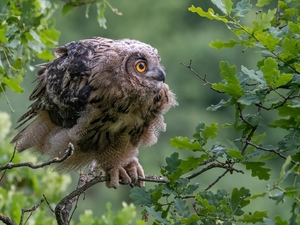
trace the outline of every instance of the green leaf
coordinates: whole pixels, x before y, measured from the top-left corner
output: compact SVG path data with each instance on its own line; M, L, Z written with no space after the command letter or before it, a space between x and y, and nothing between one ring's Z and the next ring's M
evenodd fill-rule
M60 36L61 32L55 29L47 29L40 31L41 38L43 43L45 44L49 44L47 43L51 42L51 44L55 44L55 46L58 42L58 40Z
M207 209L207 211L212 213L216 211L216 207L210 204L208 200L206 199L208 198L203 198L202 196L198 195L195 196L195 197L198 202L203 206L206 211Z
M282 48L283 50L281 54L279 54L279 56L282 60L291 61L296 61L298 60L299 48L300 41L294 38L295 37L291 38L285 36L282 42Z
M229 15L231 13L233 2L232 4L231 0L211 0L213 4L215 4L224 14Z
M0 30L0 43L5 43L9 40L5 37L6 32L6 29L2 28Z
M299 23L296 24L291 21L288 21L288 24L291 29L292 32L298 34L300 34L300 28Z
M243 215L244 212L240 209L246 206L250 203L250 200L247 200L247 197L251 196L250 194L250 190L243 187L239 189L235 188L232 191L230 201L233 212L234 210L234 215L240 216Z
M249 70L249 69L242 65L241 67L241 71L246 75L252 80L259 83L260 84L266 84L265 80L262 73L259 73L259 70L257 73L253 70Z
M65 4L62 9L61 12L64 16L65 15L71 11L76 8L76 7L70 4Z
M159 203L157 202L161 199L162 195L162 191L164 187L163 185L160 185L156 186L156 189L151 191L151 193L152 199L154 203Z
M277 61L276 63L275 59L268 57L268 58L264 60L263 66L260 67L261 70L268 86L273 87L276 81L278 76L279 76L280 72L277 68Z
M184 218L179 221L180 222L182 223L180 224L192 224L190 225L194 224L198 224L196 223L198 222L200 218L197 214L194 214L192 215L188 218Z
M199 157L189 156L188 155L187 160L181 160L181 163L179 167L183 170L184 173L186 173L190 171L191 169L195 169L198 168L198 164L201 163L202 163L206 160L210 158L209 157L208 154L204 154Z
M260 31L255 32L255 37L259 40L260 44L264 46L267 50L272 52L273 51L277 48L279 43L281 39L280 38L276 38L275 39L274 34L266 32L268 31L259 30Z
M227 154L232 157L237 159L241 160L243 157L240 150L234 149L229 149L231 150L227 150Z
M166 219L162 217L162 213L160 212L155 211L153 208L150 208L146 206L145 208L150 215L153 216L154 219L159 222L165 225L171 225L171 223ZM157 224L156 222L155 224Z
M200 145L198 141L191 141L186 137L174 137L176 138L171 138L170 141L171 146L175 147L179 149L183 149L192 150L202 151L203 150Z
M98 2L96 3L97 11L97 20L101 28L102 26L105 30L107 28L106 25L106 21L104 13L105 13L106 5L104 2Z
M260 7L270 4L272 0L258 0L257 4L255 5L259 7Z
M279 76L275 83L274 87L276 88L284 85L288 83L293 78L293 74L288 74L284 73L280 76Z
M293 165L292 169L291 167L288 171L286 171L292 159L290 155L286 158L284 165L283 163L281 171L280 173L280 177L277 182L279 184L289 176L294 170L297 166L297 164Z
M189 212L187 205L186 207L186 202L180 198L175 198L174 201L174 205L178 214L181 216L186 217Z
M21 93L25 90L22 88L21 89L20 83L21 82L14 79L15 78L10 78L4 77L1 81L5 84L13 91L17 93Z
M178 152L174 152L171 156L166 158L167 167L166 165L165 168L168 172L170 174L171 174L175 171L179 169L178 168L181 163L181 159L179 159L179 155Z
M210 151L215 158L222 157L226 152L226 148L222 145L218 143L214 144L210 150Z
M268 211L255 211L254 213L250 214L245 214L243 218L238 220L241 222L248 223L252 223L254 224L259 222L263 222L263 219L266 218L267 218Z
M130 189L130 195L129 195L132 200L133 200L134 204L140 205L144 205L150 207L153 205L153 204L150 193L146 191L145 187L140 187L142 188L137 187Z
M218 123L213 123L209 126L205 126L205 128L203 130L203 137L205 141L209 139L215 139L213 138L217 137L218 125Z
M251 175L254 177L256 176L261 180L269 180L270 178L270 173L271 169L262 167L266 164L263 162L241 162L245 165L247 170L251 170L252 171Z
M275 218L276 225L288 225L288 222L286 220L282 220L280 216L278 215L276 215Z
M261 16L259 20L257 21L253 21L254 28L254 31L257 31L267 29L271 27L271 22L274 18L275 14L277 10L276 8L272 10L268 10L268 13L261 13Z
M267 192L263 192L265 193L261 193L252 195L251 196L246 198L245 200L256 200L254 199L265 197L267 194Z
M236 9L235 7L232 11L233 15L233 17L237 18L240 17L244 17L251 9L252 5L250 4L250 0L243 0L241 1L236 4Z
M226 101L223 99L216 105L212 105L206 108L208 109L205 110L212 111L216 111L216 110L225 106L227 106L232 105L231 100L233 99L230 99Z
M300 196L300 187L298 186L294 186L296 187L288 187L284 189L285 193L285 196L295 199L298 198L299 194Z
M248 105L257 104L261 102L261 96L258 95L257 90L253 90L255 91L248 92L240 98L239 98L237 102L241 103L243 105Z
M212 84L212 88L216 90L224 92L236 98L238 98L242 96L243 92L243 90L239 83L239 80L236 75L236 66L228 66L230 65L226 62L222 61L220 62L221 76L226 82L225 84L221 83L216 84Z
M198 13L201 17L205 17L211 20L217 20L221 21L225 23L228 23L228 20L226 18L222 17L217 14L215 14L214 10L210 8L209 8L207 12L203 11L201 7L197 7L197 8L192 5L192 6L187 9L190 11L196 13Z
M223 49L224 48L232 48L236 45L240 43L236 41L237 40L232 39L228 42L225 42L221 40L218 40L210 42L209 46L213 48L215 48L219 50Z
M32 28L29 32L33 39L38 42L41 43L42 43L40 38L39 34L37 34Z
M2 74L6 73L5 72L2 62L0 57L0 73ZM0 80L1 82L1 77Z

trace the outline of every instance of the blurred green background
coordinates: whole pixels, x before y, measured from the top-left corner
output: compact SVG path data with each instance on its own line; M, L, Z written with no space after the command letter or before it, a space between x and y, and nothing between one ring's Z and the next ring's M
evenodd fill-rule
M175 136L184 136L191 137L198 122L202 121L207 124L218 122L220 126L225 122L229 123L234 121L234 112L225 108L214 112L205 111L212 104L217 104L224 96L213 91L188 69L180 63L188 64L192 58L192 68L202 76L206 75L209 82L220 82L218 63L222 60L228 61L230 65L236 65L239 71L242 64L252 70L260 55L252 50L238 48L219 51L209 47L209 41L218 39L227 40L234 37L224 25L215 21L210 21L188 11L190 5L201 6L204 10L213 5L208 1L195 1L190 0L180 1L169 0L161 1L146 0L136 1L124 1L110 0L109 2L124 15L118 16L108 8L106 9L107 29L100 28L96 19L96 8L91 5L89 18L85 18L85 7L79 7L65 16L61 14L62 3L57 0L57 4L60 8L53 17L56 21L56 29L62 32L58 45L63 45L71 41L98 36L114 39L121 39L125 38L136 39L149 44L157 48L167 72L167 78L166 82L176 94L179 106L170 110L166 115L167 131L161 135L157 144L148 148L140 149L139 159L144 168L146 174L154 174L159 175L160 166L165 164L164 159L177 150L169 145L169 139ZM85 199L79 203L79 213L86 209L92 208L95 215L100 216L105 210L105 203L111 201L114 210L120 209L123 201L130 202L128 186L121 186L118 190L107 189L104 184L98 184L86 192ZM4 98L0 99L0 111L6 111L12 114L13 124L16 125L16 121L26 110L30 103L28 98L35 85L35 74L32 72L25 75L23 85L25 92L19 95L8 90L6 94L15 112L12 113ZM259 181L255 178L251 179L251 175L234 174L228 175L211 189L226 189L231 192L231 188L245 186L251 189L253 193L266 191L266 183ZM201 184L201 188L205 188L221 174L221 170L215 169L195 179ZM227 140L237 136L232 129L221 129L217 141L226 144ZM72 172L73 182L69 189L71 192L77 185L78 173ZM255 206L255 210L264 210L268 205L268 200ZM256 16L255 10L249 14L246 23L250 23ZM273 135L276 144L276 137L278 133ZM279 213L276 207L273 213ZM39 64L40 60L32 63ZM154 184L146 183L150 187ZM184 151L179 153L184 156Z

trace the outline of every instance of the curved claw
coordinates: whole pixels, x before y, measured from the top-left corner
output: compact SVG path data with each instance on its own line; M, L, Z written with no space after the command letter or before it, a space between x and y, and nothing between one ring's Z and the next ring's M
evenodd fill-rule
M120 179L122 183L127 184L134 184L132 185L141 187L145 185L143 181L139 181L139 177L145 177L144 172L141 165L139 163L136 157L129 163L123 167L115 167L106 172L110 177L110 181L106 181L106 186L109 188L114 188L116 189L119 185L119 181Z

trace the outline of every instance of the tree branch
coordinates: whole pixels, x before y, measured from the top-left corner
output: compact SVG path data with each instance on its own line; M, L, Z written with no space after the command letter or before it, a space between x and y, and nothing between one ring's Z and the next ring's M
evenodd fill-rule
M67 159L68 158L73 154L74 150L74 146L70 143L69 144L68 149L65 153L63 157L59 158L57 157L40 164L38 164L36 165L31 162L27 162L17 163L15 164L10 162L3 166L0 166L0 171L14 168L21 167L29 167L33 169L36 169L44 167L50 165L54 163L60 163Z
M10 218L2 214L0 214L0 222L1 220L4 224L9 225L16 225Z
M216 90L213 88L212 87L212 82L211 84L208 80L207 82L206 75L203 76L205 77L203 77L196 72L192 67L192 59L191 61L190 59L189 64L187 64L181 63L181 65L185 66L187 68L199 78L205 83L202 85L209 85L211 89L219 93L223 93L223 92Z
M42 198L38 204L34 206L29 209L22 209L22 212L20 221L19 225L22 225L23 223L24 216L26 212L29 212L30 213L24 224L26 224L29 219L34 211L44 202L44 198L43 200Z
M252 146L256 148L257 149L263 150L264 151L271 152L286 160L287 158L287 157L274 149L266 148L255 144L249 141L247 141L247 144ZM291 163L294 164L299 164L296 161L292 160L291 159Z

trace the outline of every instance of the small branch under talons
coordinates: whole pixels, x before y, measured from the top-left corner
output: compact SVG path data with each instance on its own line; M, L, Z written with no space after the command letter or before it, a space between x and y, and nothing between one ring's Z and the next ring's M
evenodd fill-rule
M159 183L167 183L170 181L166 178L161 176L151 175L146 175L145 178L139 177L139 180L142 181L152 182Z

